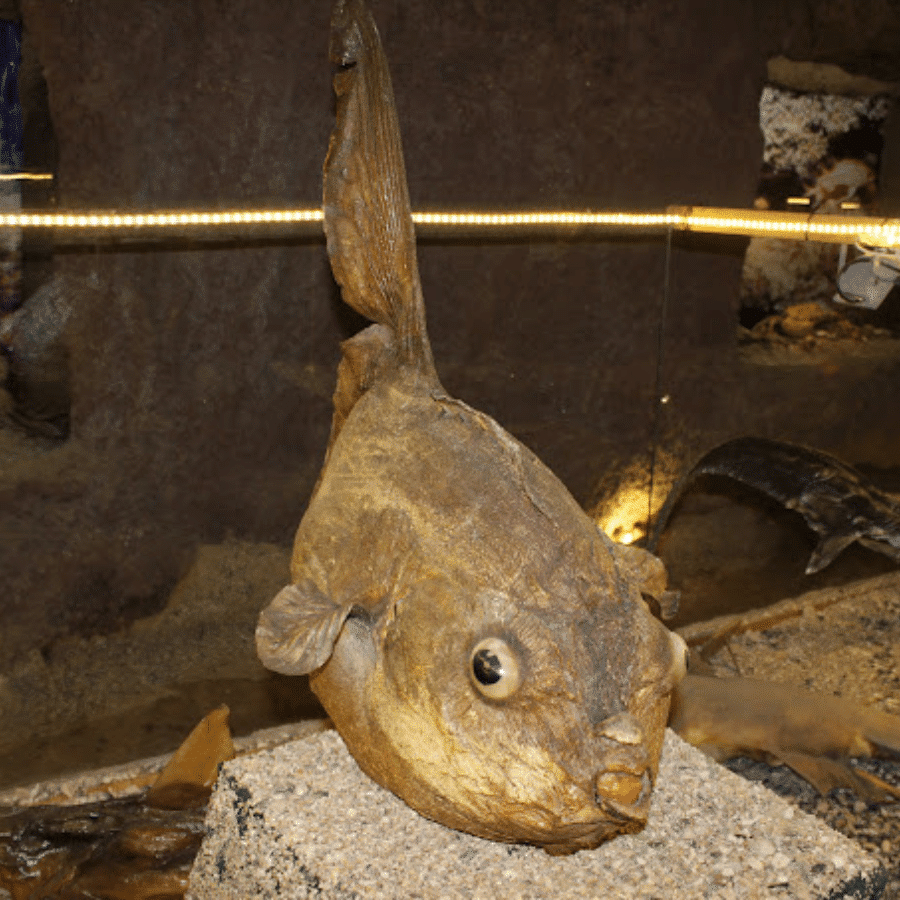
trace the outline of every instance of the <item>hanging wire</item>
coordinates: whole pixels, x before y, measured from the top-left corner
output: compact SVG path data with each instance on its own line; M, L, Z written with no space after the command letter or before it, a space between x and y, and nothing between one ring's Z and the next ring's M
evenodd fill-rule
M662 408L667 399L662 392L664 345L670 290L670 279L673 229L670 225L666 234L666 244L663 289L657 335L655 378L653 397L653 410L649 454L650 452L648 501L646 533L648 540L651 534L657 448L660 436Z

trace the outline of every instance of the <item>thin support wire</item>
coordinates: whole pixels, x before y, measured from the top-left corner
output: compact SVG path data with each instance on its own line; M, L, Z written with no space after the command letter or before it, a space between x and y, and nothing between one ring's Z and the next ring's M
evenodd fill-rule
M649 540L651 533L657 448L661 424L661 408L664 402L662 392L664 345L670 290L670 279L673 228L669 226L667 230L663 289L659 322L657 330L657 344L655 378L653 398L653 411L650 444L650 463L646 535Z

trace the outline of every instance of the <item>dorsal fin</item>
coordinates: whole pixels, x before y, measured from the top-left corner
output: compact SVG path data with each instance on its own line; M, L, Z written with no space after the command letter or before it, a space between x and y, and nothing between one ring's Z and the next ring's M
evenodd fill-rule
M337 0L333 11L330 57L340 67L333 80L337 101L337 119L324 168L324 224L331 265L345 302L359 313L393 330L398 363L410 366L437 380L426 332L424 306L416 258L415 239L398 123L388 68L374 21L362 0Z

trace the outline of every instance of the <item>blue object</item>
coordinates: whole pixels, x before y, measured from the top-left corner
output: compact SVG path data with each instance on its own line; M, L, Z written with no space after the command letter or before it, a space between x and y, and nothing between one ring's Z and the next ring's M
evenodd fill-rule
M22 114L19 93L19 75L21 56L21 24L13 21L0 21L0 166L4 172L21 171L22 161Z

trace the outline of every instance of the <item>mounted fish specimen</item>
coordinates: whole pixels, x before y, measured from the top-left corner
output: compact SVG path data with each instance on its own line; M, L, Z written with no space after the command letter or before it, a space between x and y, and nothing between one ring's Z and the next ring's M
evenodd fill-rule
M688 486L702 475L724 476L756 489L802 515L811 529L818 535L819 541L807 564L806 574L814 574L829 565L840 552L855 541L900 563L900 501L878 489L856 470L827 453L787 443L756 437L742 437L718 446L704 455L671 492L660 512L648 544L650 551L654 550L676 504Z
M447 395L438 380L429 346L400 139L389 75L374 23L361 0L338 0L332 22L331 56L336 65L337 122L324 167L324 208L329 257L345 302L376 323L343 344L331 436L324 467L296 536L289 585L261 612L256 647L265 666L288 675L310 673L310 683L362 770L420 812L450 827L495 840L534 843L555 854L594 847L617 833L639 830L646 821L673 687L684 672L685 645L652 617L640 593L640 576L633 551L623 552L602 535L554 475L528 450L488 417Z
M678 686L671 710L670 725L681 737L719 762L741 755L788 766L824 795L834 788L848 788L869 803L900 800L900 790L872 774L849 764L851 758L869 756L900 760L900 717L837 697L816 693L797 687L742 678L718 678L689 674Z

